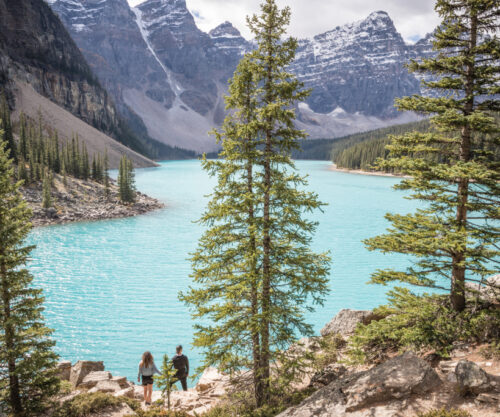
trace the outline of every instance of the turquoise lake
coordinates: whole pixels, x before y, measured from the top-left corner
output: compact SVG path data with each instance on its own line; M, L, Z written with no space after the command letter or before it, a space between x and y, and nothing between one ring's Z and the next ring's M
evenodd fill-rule
M201 215L214 182L201 168L199 160L164 162L157 168L136 170L137 189L163 201L167 205L163 210L132 218L54 226L35 229L30 235L29 242L37 245L29 266L35 277L36 285L43 288L46 299L45 321L55 330L56 348L62 359L74 361L81 359L104 361L106 369L135 381L137 365L144 350L151 350L159 366L163 352L173 355L176 344L182 343L193 368L200 364L201 353L191 349L192 323L187 307L177 300L178 292L187 288L190 282L189 253L194 250L202 230L195 222ZM357 175L331 171L327 162L297 161L301 173L309 175L309 189L315 191L328 206L313 216L320 223L312 245L316 251L331 250L332 262L330 283L331 291L324 305L307 318L318 332L341 308L368 309L385 302L386 287L365 284L377 268L405 266L409 260L399 256L368 252L361 240L383 232L388 225L383 216L387 211L405 213L414 210L416 203L405 199L402 193L391 189L398 178Z

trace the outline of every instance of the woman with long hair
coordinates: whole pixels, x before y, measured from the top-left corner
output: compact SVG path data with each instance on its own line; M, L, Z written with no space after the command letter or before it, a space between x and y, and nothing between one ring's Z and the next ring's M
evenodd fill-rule
M154 362L153 355L148 351L143 353L141 362L139 363L138 382L140 382L142 376L142 383L144 391L144 399L146 405L151 405L151 401L153 384L153 376L155 373L160 374Z

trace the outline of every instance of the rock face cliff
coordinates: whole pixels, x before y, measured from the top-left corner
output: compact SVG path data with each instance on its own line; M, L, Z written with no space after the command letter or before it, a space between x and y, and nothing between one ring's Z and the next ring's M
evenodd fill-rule
M227 91L227 83L242 55L252 47L228 21L206 34L199 29L184 0L148 0L131 9L126 0L50 0L54 10L58 13L100 80L112 94L120 109L131 109L140 116L150 136L160 141L187 148L206 151L214 149L214 141L206 135L212 127L221 123L225 114L223 97ZM428 39L414 45L406 45L387 13L379 11L360 21L342 26L309 39L300 40L296 60L290 69L314 91L306 102L297 106L298 126L308 131L312 138L340 136L356 132L414 120L415 116L408 114L398 114L393 106L394 98L420 92L419 80L403 66L409 59L430 51Z
M47 4L41 0L0 0L0 70L2 82L7 89L11 90L15 79L26 82L32 86L35 90L86 122L108 133L112 132L118 125L117 114L107 93L101 86L85 61L80 51L60 21Z
M61 112L54 106L49 107L58 114L47 114L47 108L41 109L50 124L64 136L69 137L76 132L71 126L82 121L89 125L88 135L91 141L96 142L101 137L92 127L127 146L121 150L106 138L106 146L115 148L119 152L128 154L141 166L154 164L150 160L131 153L128 148L145 155L156 156L160 153L177 152L167 146L153 141L145 135L136 135L122 116L123 114L115 105L112 97L103 86L102 80L95 76L80 49L75 43L59 18L44 0L0 0L0 89L5 89L11 105L17 112L33 110L29 99L25 101L27 92L39 102L46 98L59 107ZM66 111L79 120L69 121ZM129 121L134 122L134 114L127 114ZM28 105L29 109L19 107L21 103ZM27 115L37 118L36 113ZM116 71L117 66L109 72Z
M379 11L370 14L366 19L339 27L310 39L301 40L292 69L313 91L307 102L310 108L317 113L329 113L339 108L349 113L361 112L365 115L387 117L394 116L396 111L393 106L394 98L412 94L419 92L419 82L403 67L408 59L409 49L386 12Z

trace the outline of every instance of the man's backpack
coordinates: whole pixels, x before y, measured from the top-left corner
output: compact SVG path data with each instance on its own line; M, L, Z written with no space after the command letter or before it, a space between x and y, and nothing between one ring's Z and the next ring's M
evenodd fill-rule
M176 370L181 370L185 371L186 366L185 365L185 361L183 355L175 355L172 359L172 361L173 365Z

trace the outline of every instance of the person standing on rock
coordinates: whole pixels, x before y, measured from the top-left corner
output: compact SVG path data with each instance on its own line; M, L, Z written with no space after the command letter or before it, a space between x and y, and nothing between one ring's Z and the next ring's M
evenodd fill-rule
M189 362L187 357L182 352L183 349L181 345L176 346L176 355L173 356L172 361L173 365L176 370L175 379L180 381L182 386L183 391L187 391L187 378L189 374Z
M160 375L160 372L155 365L153 355L148 351L143 353L141 362L139 363L138 382L140 382L142 376L142 383L144 390L144 399L146 405L151 405L152 400L153 376L155 373Z

